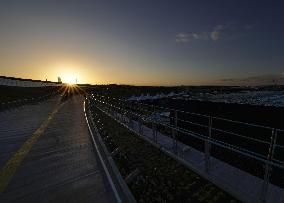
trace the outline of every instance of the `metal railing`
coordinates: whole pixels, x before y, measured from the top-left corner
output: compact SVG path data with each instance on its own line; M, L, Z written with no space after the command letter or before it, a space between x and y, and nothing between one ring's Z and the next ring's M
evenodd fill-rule
M105 96L99 96L104 99L99 101L126 113L128 113L142 118L142 120L151 122L155 122L169 128L176 128L177 131L178 130L183 130L187 132L194 133L187 129L185 129L181 127L177 124L177 126L175 127L172 125L161 123L155 120L147 119L148 115L155 114L155 111L159 108L164 110L173 111L175 112L176 116L176 118L172 117L174 116L169 116L161 115L162 117L166 117L170 119L176 119L176 122L181 122L198 126L209 130L211 127L211 131L213 130L232 135L249 140L250 141L258 142L264 144L270 145L272 143L269 141L263 140L251 137L246 136L241 134L218 128L213 126L214 121L219 120L221 120L233 123L260 128L265 129L271 131L271 133L274 129L276 132L282 131L284 130L269 127L267 126L258 125L249 123L238 121L228 119L219 117L211 116L195 113L172 109L163 107L151 106L154 110L154 111L150 111L144 108L142 114L141 111L142 108L136 108L135 111L127 109L125 106L130 106L125 101L118 99L108 97L106 101ZM208 119L208 125L198 123L187 120L181 119L177 116L179 112L194 115L200 116ZM114 105L116 104L110 102L110 98L112 100L118 100L119 104ZM284 148L284 145L275 144L275 147ZM258 156L262 157L266 157L260 154ZM145 104L145 106L150 106L147 104ZM206 138L209 137L205 135ZM214 140L213 138L210 139ZM146 112L147 114L144 113Z
M130 102L123 100L100 95L91 95L94 101L103 106L125 115L131 119L137 120L140 127L144 121L144 123L153 129L153 141L157 141L157 133L155 132L158 126L162 126L168 129L170 133L166 134L173 139L172 147L174 152L178 154L177 146L177 142L179 138L178 134L185 134L185 135L196 139L204 143L204 155L206 172L209 172L210 168L210 159L212 146L214 146L225 149L237 154L262 163L264 170L262 191L260 199L264 200L267 192L270 181L272 171L272 167L282 170L284 169L284 157L278 151L282 149L284 153L284 143L278 143L282 140L277 140L279 132L284 134L284 130L255 124L232 120L224 118L183 111L174 109L157 106L136 102ZM232 126L236 125L240 127L236 130L246 128L250 133L254 128L257 132L264 131L267 133L265 139L261 139L256 136L255 137L242 134L246 131L244 130L240 133L214 126L214 124L220 122L220 121L225 122ZM202 118L204 122L195 122L191 120L187 120L185 116L178 117L183 114ZM159 112L162 117L167 118L169 122L161 122L161 121L152 117ZM230 143L226 137L243 140L243 142L246 147L237 143L238 141ZM204 129L204 131L191 129L187 129L187 125L196 126ZM254 151L254 146L261 146L259 151ZM161 114L166 111L170 112L169 116ZM275 158L275 152L281 155ZM221 138L219 132L223 135L224 139ZM267 149L267 151L262 149Z

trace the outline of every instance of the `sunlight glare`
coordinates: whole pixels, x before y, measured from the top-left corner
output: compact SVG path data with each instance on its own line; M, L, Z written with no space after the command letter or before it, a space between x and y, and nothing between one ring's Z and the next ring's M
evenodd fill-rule
M62 82L67 84L72 85L76 84L76 77L74 75L70 74L65 74L67 75L63 75L62 78Z

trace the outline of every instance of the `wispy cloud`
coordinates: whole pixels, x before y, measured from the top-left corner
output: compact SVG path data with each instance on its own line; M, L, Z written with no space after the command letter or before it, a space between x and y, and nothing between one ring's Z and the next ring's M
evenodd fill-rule
M176 42L181 43L187 43L194 40L201 40L205 41L206 40L210 40L216 42L225 38L229 38L233 36L234 36L235 32L236 32L237 28L231 24L221 24L214 27L210 30L208 31L198 32L184 33L186 32L180 33L179 32L176 36ZM238 30L241 31L253 29L253 26L251 25L246 25L241 29Z
M231 29L230 28L229 26L221 25L217 25L219 26L215 26L213 30L213 31L210 32L210 37L213 41L217 41L221 39L224 31L227 29Z
M193 33L190 35L194 38L192 39L199 40L208 40L209 38L208 33L206 32L203 32L199 33Z
M188 34L182 33L178 33L176 36L176 42L181 43L185 43L190 41L190 38Z

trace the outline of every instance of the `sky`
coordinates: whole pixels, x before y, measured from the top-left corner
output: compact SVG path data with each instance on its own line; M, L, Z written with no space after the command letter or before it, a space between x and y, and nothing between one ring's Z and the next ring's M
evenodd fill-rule
M26 0L0 0L0 75L36 79L56 81L58 76L64 80L77 78L79 83L103 84L115 83L120 84L147 85L202 85L221 84L229 82L244 81L244 78L284 78L284 2L279 0L272 1L256 0L202 0L142 0L132 0L72 1L52 0L48 1L38 0L34 1Z

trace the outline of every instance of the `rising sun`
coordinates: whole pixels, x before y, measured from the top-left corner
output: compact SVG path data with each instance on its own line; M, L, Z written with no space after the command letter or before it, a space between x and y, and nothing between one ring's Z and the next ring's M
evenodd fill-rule
M62 78L62 82L70 85L73 85L77 83L77 80L76 76L75 76L71 74L65 74L67 75L63 75Z

